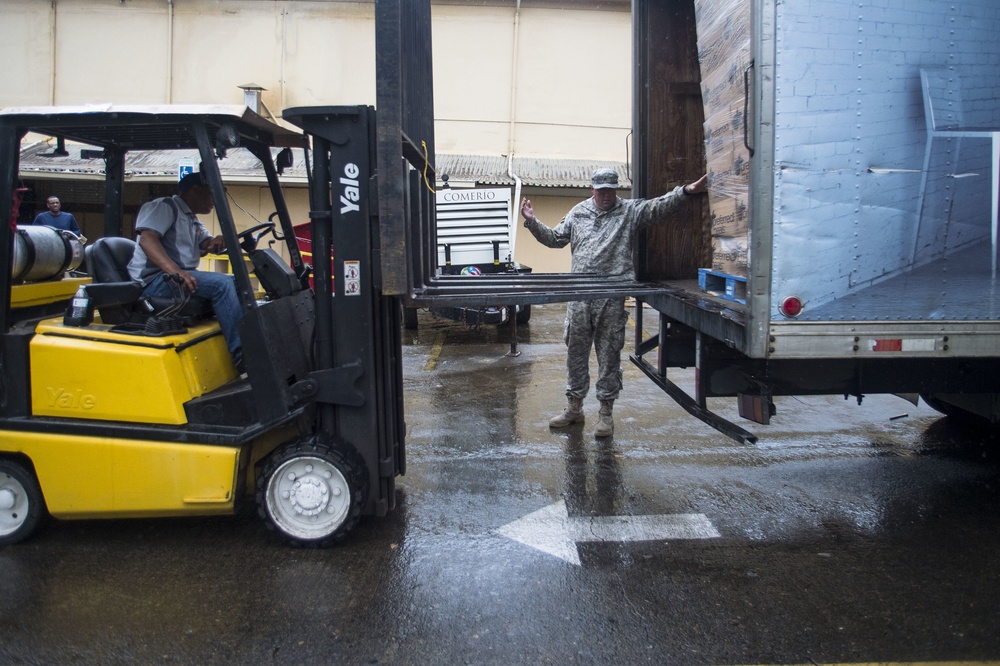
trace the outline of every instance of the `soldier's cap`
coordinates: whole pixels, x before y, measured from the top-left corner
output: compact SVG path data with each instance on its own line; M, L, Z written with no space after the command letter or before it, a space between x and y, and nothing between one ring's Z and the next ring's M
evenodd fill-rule
M593 171L591 182L593 189L618 188L618 175L614 170L605 168Z
M184 192L195 186L205 186L205 182L200 171L195 171L185 175L178 183L178 192Z

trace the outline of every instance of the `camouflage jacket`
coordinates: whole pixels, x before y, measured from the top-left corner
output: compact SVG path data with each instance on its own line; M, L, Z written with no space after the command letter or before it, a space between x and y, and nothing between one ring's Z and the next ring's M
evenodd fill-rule
M685 196L681 185L671 191L654 199L617 199L615 205L607 212L599 211L591 198L576 205L556 227L550 229L536 218L524 221L525 226L539 242L548 247L559 248L571 243L572 260L571 273L594 273L618 277L624 280L635 280L635 274L632 256L632 246L636 229L642 226L664 221L669 213L675 211Z

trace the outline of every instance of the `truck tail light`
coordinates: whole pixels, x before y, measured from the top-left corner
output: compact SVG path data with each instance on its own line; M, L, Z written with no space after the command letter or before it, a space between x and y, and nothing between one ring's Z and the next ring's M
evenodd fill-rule
M787 296L780 302L779 310L783 316L791 318L799 316L803 310L804 306L800 298L796 296Z

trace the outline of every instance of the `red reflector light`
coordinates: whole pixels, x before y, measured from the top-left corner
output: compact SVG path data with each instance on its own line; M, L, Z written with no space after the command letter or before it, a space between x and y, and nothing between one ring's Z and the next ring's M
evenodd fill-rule
M878 339L873 341L872 351L879 352L899 352L903 350L903 343L902 339Z
M779 308L782 315L790 318L799 316L803 309L803 302L796 296L790 296L781 301Z

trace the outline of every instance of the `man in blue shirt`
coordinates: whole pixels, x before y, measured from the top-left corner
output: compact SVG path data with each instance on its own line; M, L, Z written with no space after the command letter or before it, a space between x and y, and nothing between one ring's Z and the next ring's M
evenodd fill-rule
M58 229L70 231L79 236L81 234L81 230L74 216L61 210L61 203L58 197L54 196L49 196L46 203L48 210L40 214L34 219L33 224L49 226Z

